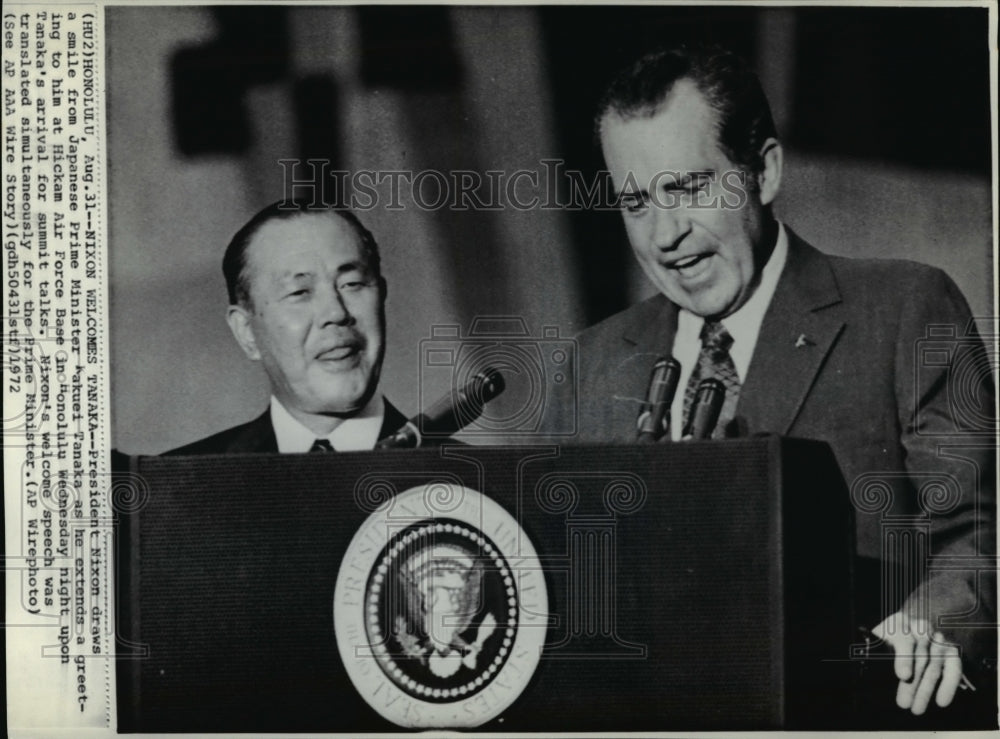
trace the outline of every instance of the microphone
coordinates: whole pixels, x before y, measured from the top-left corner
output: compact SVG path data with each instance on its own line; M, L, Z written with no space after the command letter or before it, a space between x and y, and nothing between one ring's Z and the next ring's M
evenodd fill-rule
M498 396L506 388L503 376L494 368L488 368L479 372L462 388L456 393L444 396L422 413L410 420L394 433L382 439L375 445L375 449L404 448L416 448L421 446L424 435L446 436L456 432L478 418L482 413L485 403Z
M654 443L666 432L664 420L668 415L677 387L681 371L680 363L672 357L661 357L654 364L647 393L647 399L637 420L637 443Z
M701 439L709 439L718 421L725 398L725 387L722 382L714 378L708 378L699 383L688 423L683 434L684 438Z

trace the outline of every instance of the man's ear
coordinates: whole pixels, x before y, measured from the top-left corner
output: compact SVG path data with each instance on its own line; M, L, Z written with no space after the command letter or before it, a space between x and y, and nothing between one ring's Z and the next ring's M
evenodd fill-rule
M240 305L230 305L227 312L227 321L234 337L249 359L254 360L260 360L261 356L255 339L248 309Z
M763 169L758 179L760 200L763 205L770 205L776 197L780 189L783 167L783 150L780 143L772 137L766 140L761 150L763 161Z

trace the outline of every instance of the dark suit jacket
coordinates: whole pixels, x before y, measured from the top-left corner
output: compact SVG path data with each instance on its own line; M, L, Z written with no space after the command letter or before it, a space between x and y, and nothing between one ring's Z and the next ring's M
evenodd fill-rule
M167 452L166 455L192 455L248 453L278 453L277 442L268 409L254 420L228 429L198 441ZM403 414L386 400L384 420L379 433L380 439L400 428L407 420Z
M995 479L993 423L993 385L981 339L967 333L971 312L958 289L941 270L905 261L847 259L824 255L790 232L787 263L764 319L737 409L751 433L765 432L828 441L836 455L855 504L858 554L878 560L882 552L881 524L889 516L907 516L930 527L932 552L939 567L947 555L962 570L933 572L924 578L935 614L978 611L970 620L991 623L995 600L987 581L996 581L984 556L993 550ZM580 442L632 442L636 437L636 420L655 358L670 353L677 324L677 307L660 295L611 317L578 336L579 370L576 397ZM950 356L922 356L929 328L934 324L951 328ZM973 417L976 434L959 425ZM898 601L883 604L885 614L899 606ZM878 591L868 593L867 600L880 600ZM574 412L571 398L561 412ZM977 589L976 568L982 568Z

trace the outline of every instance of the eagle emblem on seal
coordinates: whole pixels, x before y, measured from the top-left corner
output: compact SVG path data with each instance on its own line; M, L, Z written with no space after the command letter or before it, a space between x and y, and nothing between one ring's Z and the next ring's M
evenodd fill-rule
M497 628L496 616L487 612L474 630L469 627L483 608L482 583L484 572L483 564L467 550L454 544L436 544L415 553L402 562L397 574L398 584L405 603L405 615L399 615L395 620L393 634L407 656L417 659L439 678L452 677L462 666L475 671L484 644Z

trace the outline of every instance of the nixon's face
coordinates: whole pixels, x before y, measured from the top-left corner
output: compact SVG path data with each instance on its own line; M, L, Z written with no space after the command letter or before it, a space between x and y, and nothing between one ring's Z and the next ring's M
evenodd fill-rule
M384 282L369 268L360 237L350 223L340 216L328 213L303 213L284 220L274 220L264 224L253 237L247 249L247 271L251 305L230 307L230 325L248 357L262 362L275 396L292 412L325 415L349 414L362 408L377 388L384 351Z
M764 228L764 208L776 195L778 178L760 177L767 187L752 187L748 176L718 146L716 114L691 80L679 80L660 109L653 116L624 119L613 112L604 117L601 138L605 159L621 201L623 217L631 246L642 269L655 286L674 303L699 316L719 318L729 315L745 303L759 283L759 251Z

